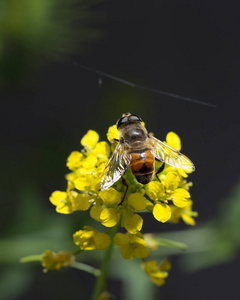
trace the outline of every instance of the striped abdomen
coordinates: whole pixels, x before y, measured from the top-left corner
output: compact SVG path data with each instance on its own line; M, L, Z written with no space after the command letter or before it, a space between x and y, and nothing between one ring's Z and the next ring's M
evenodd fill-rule
M132 158L131 159L130 167L138 182L142 184L146 184L150 182L153 178L155 162L155 158L151 151L149 149L145 149L144 151L138 152L135 151L130 153Z

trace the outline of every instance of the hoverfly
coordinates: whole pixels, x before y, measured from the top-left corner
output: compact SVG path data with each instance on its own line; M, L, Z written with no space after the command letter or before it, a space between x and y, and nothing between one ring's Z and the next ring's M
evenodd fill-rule
M130 167L138 182L142 184L146 184L153 180L155 168L155 159L172 166L176 168L180 168L186 171L191 172L195 170L194 165L189 158L179 152L161 141L150 135L148 133L145 127L143 126L141 118L130 113L126 113L118 120L116 124L119 131L119 140L117 145L115 148L103 173L100 185L101 190L105 190L111 186L122 177L127 168Z

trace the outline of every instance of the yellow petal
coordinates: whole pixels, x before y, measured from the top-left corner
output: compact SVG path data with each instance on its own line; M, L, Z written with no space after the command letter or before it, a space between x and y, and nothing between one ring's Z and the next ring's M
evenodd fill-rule
M118 234L115 234L114 239L114 243L119 246L125 245L129 243L129 238L127 234L120 233L116 233Z
M141 231L143 223L143 219L137 214L133 214L133 213L131 214L127 214L124 221L124 226L128 232L132 234L136 234L139 231Z
M115 226L118 222L120 218L120 215L118 211L112 208L106 208L105 210L104 208L100 215L100 218L103 225L107 227L111 227Z
M132 248L130 244L125 244L127 245L121 246L120 250L121 254L125 260L126 259L129 260L134 258L135 257L133 248Z
M151 274L150 277L154 284L159 285L157 286L162 286L165 282L164 278L167 276L163 274L166 272L159 272L157 273Z
M135 256L136 256L140 258L146 258L149 254L149 249L148 251L147 246L139 245L138 246L134 248L134 252Z
M114 126L109 127L107 134L107 138L111 143L115 141L113 140L119 140L119 132L116 125L112 125Z
M73 151L69 156L67 160L67 164L66 164L67 166L70 170L74 170L80 167L82 162L83 156L83 154L78 151Z
M99 155L103 155L107 157L109 157L110 153L110 147L108 143L104 141L97 143L95 147L92 151L92 153L93 153L98 156Z
M157 270L157 262L154 260L150 260L146 261L143 265L144 271L148 274L149 274L155 270Z
M91 218L92 218L97 221L100 222L101 222L100 215L102 211L103 210L102 205L98 204L94 205L93 205L90 210L90 214Z
M190 199L190 195L188 191L182 188L178 188L173 192L171 196L171 200L172 200L175 206L180 207L180 208L185 207L191 203L189 197Z
M72 202L73 206L73 210L75 211L79 210L81 211L85 211L89 209L91 205L91 204L90 200L94 199L92 197L85 194L79 194L75 197L73 197Z
M166 190L171 190L171 191L175 190L178 186L180 182L180 179L177 173L178 172L169 172L169 174L168 172L165 178L164 183L164 184L166 188Z
M93 239L95 232L94 230L80 230L76 232L75 232L74 236L73 234L74 243L79 246L83 250L92 250L96 248L96 246Z
M161 222L163 223L169 220L171 216L171 208L166 204L162 204L162 203L160 204L156 204L153 209L153 214L155 218L156 219Z
M159 197L163 194L165 190L163 184L159 182L155 181L153 181L149 182L146 186L146 193L149 197L150 199L155 200L159 199Z
M182 217L183 220L186 224L194 226L195 225L195 221L194 218L188 215L183 213L181 217Z
M96 248L100 250L103 250L109 247L111 243L111 241L110 236L104 233L103 233L96 231L94 237L95 245L96 243Z
M146 198L140 193L134 193L129 196L127 202L128 200L128 205L135 209L135 210L140 211L145 209L146 207Z
M161 263L159 267L162 271L167 271L171 269L171 264L168 260L168 259L165 258Z
M74 181L74 184L77 189L81 191L82 191L88 188L89 186L89 181L88 176L84 175L86 176L83 175L82 176L78 176Z
M96 155L94 154L90 154L83 160L82 164L82 168L89 169L87 170L92 169L96 166L96 165L98 161Z
M122 197L121 193L114 189L114 188L111 187L104 191L100 191L99 194L99 196L103 201L106 205L110 205L119 204L121 201Z
M177 150L178 151L182 150L181 149L181 141L179 137L176 133L172 132L169 132L166 137L166 141L169 146Z
M99 136L97 132L92 130L89 130L84 136L81 140L81 145L88 149L90 149L94 148L94 147L97 143L99 139Z
M61 201L63 201L67 199L67 194L66 192L58 191L54 191L51 195L49 199L52 204L57 206L58 205L59 205Z

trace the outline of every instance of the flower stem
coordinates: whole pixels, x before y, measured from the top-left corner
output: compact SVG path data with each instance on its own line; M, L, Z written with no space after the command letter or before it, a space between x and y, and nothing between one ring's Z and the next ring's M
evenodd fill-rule
M100 270L93 267L89 265L79 262L76 261L72 263L71 266L73 268L87 272L96 276L100 276L101 272Z
M33 255L21 258L20 261L22 263L27 263L31 262L40 261L42 260L42 254L38 255Z
M111 237L111 243L108 249L106 249L102 260L101 265L100 271L101 271L100 275L97 277L91 300L97 300L99 299L99 295L105 290L106 286L106 275L108 266L111 256L114 243L113 241L113 237L117 231L118 229L118 225L114 226L116 227L111 228L111 229L109 233Z

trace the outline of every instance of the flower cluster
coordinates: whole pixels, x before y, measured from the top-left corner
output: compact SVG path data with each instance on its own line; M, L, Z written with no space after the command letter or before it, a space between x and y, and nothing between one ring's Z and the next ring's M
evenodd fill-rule
M60 251L57 253L55 253L49 250L46 250L42 255L42 265L44 268L44 272L46 272L49 270L58 270L63 267L67 267L71 265L74 262L75 258L73 254L68 251Z
M108 162L111 153L116 145L114 141L118 140L118 131L116 125L109 127L107 135L108 140L112 143L111 146L105 141L99 141L98 133L90 129L80 142L83 147L82 151L73 151L67 159L67 166L71 172L66 175L67 183L67 187L66 191L54 191L50 197L51 203L56 206L56 212L64 214L68 214L78 211L89 211L91 218L109 228L119 225L126 230L126 233L116 233L111 242L111 237L106 233L100 232L89 226L85 226L83 230L79 230L73 235L74 243L79 246L81 250L104 249L108 248L111 243L120 246L120 252L125 259L131 259L135 257L144 258L148 257L150 252L141 232L143 224L143 219L140 212L148 212L152 213L155 219L162 223L167 222L175 223L182 219L186 224L195 225L194 217L198 214L192 211L192 201L190 198L189 188L192 183L187 183L186 179L188 175L185 171L166 165L160 173L148 185L143 185L137 182L129 167L123 176L124 180L120 179L111 187L106 190L100 190L101 176ZM158 266L155 261L144 262L144 270L157 285L163 284L169 268L166 264ZM166 143L177 150L181 150L181 143L179 138L175 133L171 132L166 137ZM155 162L155 169L158 170L162 164L161 162ZM126 183L128 187L126 190Z

